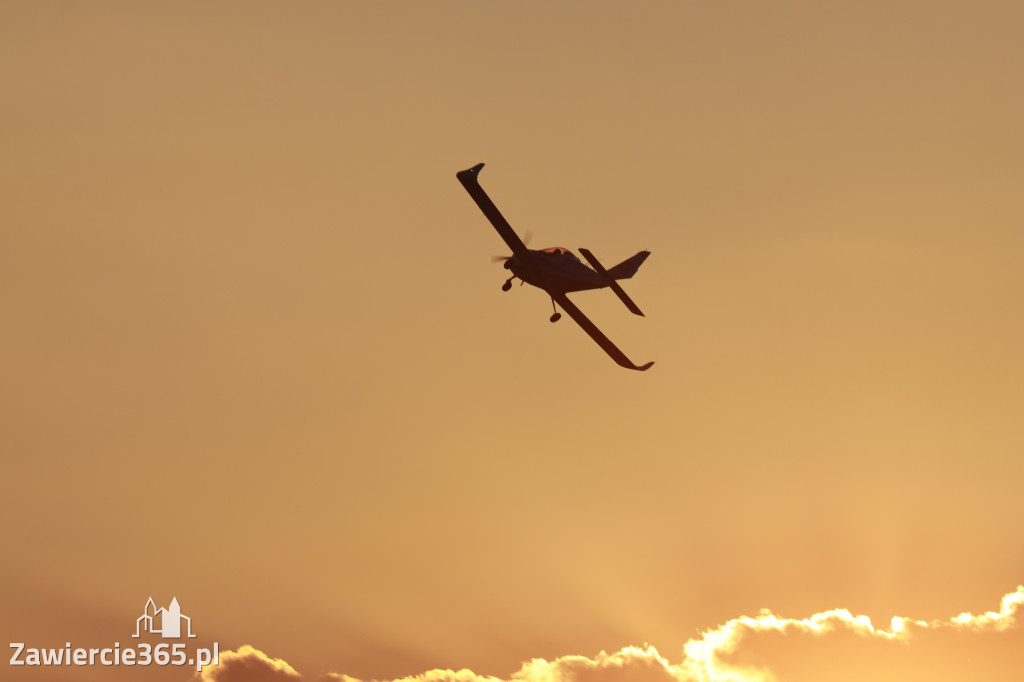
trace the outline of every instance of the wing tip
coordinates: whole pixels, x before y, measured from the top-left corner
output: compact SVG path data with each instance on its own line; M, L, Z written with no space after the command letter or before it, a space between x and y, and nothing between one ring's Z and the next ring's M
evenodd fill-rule
M458 172L457 175L460 179L465 176L474 176L478 175L485 164L482 162L468 169Z
M623 356L623 357L616 359L617 364L625 368L640 371L646 371L655 364L654 361L648 362L642 365L636 365Z

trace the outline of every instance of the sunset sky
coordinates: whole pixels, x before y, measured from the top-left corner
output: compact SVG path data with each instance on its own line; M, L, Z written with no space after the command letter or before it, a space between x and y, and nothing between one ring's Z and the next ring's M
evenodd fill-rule
M1024 668L1024 86L1024 4L1017 0L681 0L670 2L348 2L344 0L0 1L0 452L2 459L0 625L7 642L42 648L127 646L148 597L164 607L176 596L198 635L193 644L227 651L206 682L382 681L415 676L419 682L952 682L1017 679ZM489 258L509 251L454 176L481 161L481 185L532 247L590 248L608 267L644 248L653 254L625 288L647 315L635 317L608 290L571 297L634 362L657 361L645 374L619 369L569 318L551 325L549 297L528 285L501 293L506 272ZM190 668L5 667L2 680L189 680Z

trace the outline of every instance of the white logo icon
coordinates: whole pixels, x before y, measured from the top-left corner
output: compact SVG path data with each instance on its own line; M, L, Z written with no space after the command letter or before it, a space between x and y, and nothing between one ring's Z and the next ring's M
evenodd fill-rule
M197 636L191 632L191 619L181 613L180 607L175 596L168 608L156 608L151 596L145 605L144 614L137 619L137 628L133 638L140 638L140 632L160 633L163 638L181 638L181 620L187 621L187 637L192 638ZM155 622L159 615L160 628L155 627Z

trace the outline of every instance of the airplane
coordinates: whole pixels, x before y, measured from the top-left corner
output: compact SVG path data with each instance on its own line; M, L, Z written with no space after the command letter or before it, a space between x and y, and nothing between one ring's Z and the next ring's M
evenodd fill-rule
M551 296L553 313L549 319L553 324L562 317L555 307L556 302L619 366L640 371L648 370L654 363L650 362L639 366L632 363L568 298L566 293L608 287L619 297L630 311L643 317L642 312L616 281L631 278L649 255L649 251L641 251L610 269L605 269L592 252L584 248L578 249L592 267L583 264L571 251L561 247L553 247L539 250L529 249L512 228L479 184L478 176L485 163L480 163L472 168L458 172L457 178L511 250L511 256L497 258L504 261L504 267L512 273L501 288L507 292L516 278L543 290Z

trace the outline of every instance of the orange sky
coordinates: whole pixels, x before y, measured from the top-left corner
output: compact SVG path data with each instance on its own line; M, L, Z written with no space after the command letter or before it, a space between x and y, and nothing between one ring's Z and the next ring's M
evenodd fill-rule
M313 681L331 672L380 681L437 669L534 681L567 681L571 666L648 643L673 667L694 661L683 645L764 609L793 620L843 608L888 631L893 615L943 625L911 632L910 647L840 627L835 641L791 630L751 634L730 660L774 671L778 681L872 679L958 674L954 660L985 660L990 680L1024 668L1017 603L982 633L948 625L956 614L994 612L1024 581L1024 518L1019 504L1024 465L1024 194L1024 6L1015 0L566 3L134 2L0 2L0 450L3 460L0 620L6 640L40 647L125 645L148 596L163 606L176 596L205 644L281 660ZM508 251L454 177L483 160L482 184L517 231L534 233L533 246L589 247L608 266L646 247L654 253L626 288L648 317L633 317L610 292L582 292L573 299L635 362L657 361L646 374L620 370L569 319L551 326L548 297L529 286L501 293L505 272L488 257ZM8 669L3 679L143 679L138 669ZM662 668L628 649L650 671L689 682L692 668ZM186 680L188 670L148 669L146 679ZM549 663L546 673L522 670L532 658Z

